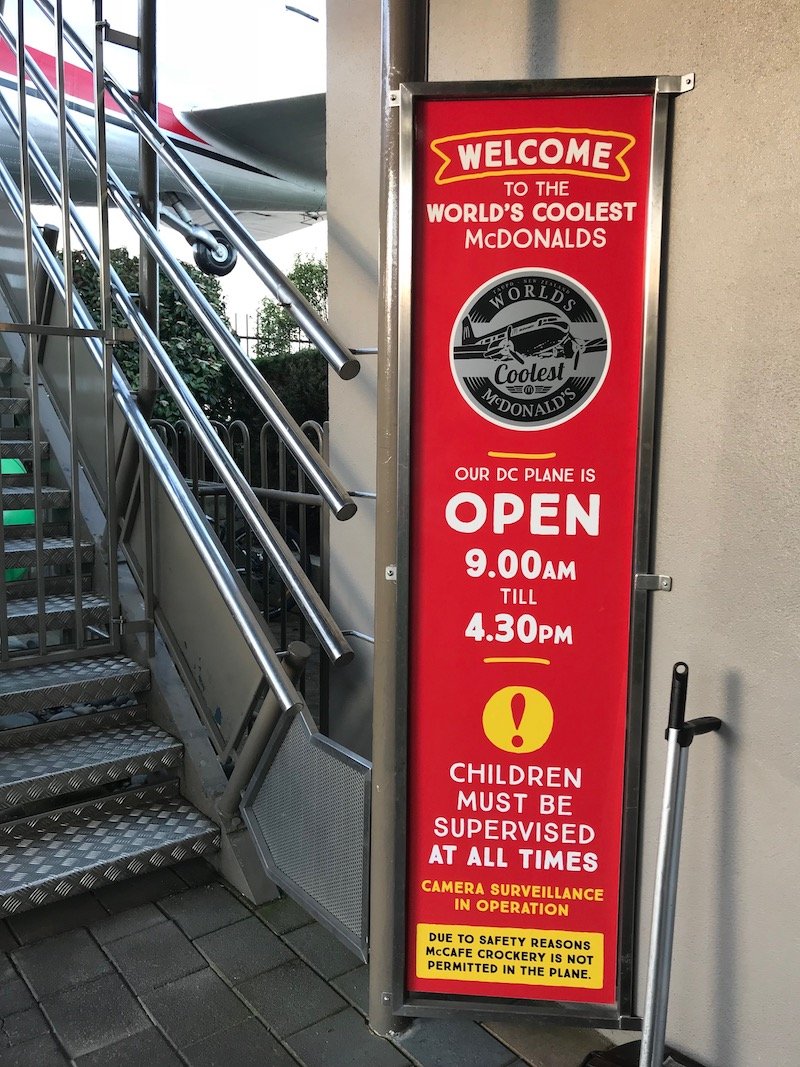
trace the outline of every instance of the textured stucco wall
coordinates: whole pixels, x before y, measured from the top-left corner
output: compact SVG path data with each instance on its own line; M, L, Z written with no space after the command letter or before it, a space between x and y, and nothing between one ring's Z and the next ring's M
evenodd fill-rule
M328 202L334 206L329 213L329 299L331 319L345 343L352 347L373 347L377 344L379 227L378 166L380 147L380 5L374 0L352 0L328 5ZM375 491L375 439L376 355L365 355L359 377L345 383L330 375L331 463L349 489ZM331 522L332 570L331 593L333 614L342 627L373 635L374 501L361 499L356 517L344 523ZM355 663L331 675L331 736L365 755L370 755L372 694L372 646L354 637Z
M673 1042L711 1067L781 1067L797 1061L794 1017L800 981L796 887L800 882L798 720L800 665L798 653L800 527L798 325L800 19L794 0L673 0L668 4L639 0L483 3L478 0L433 0L431 8L431 78L440 79L612 76L696 71L697 89L675 103L654 558L655 570L674 576L674 591L653 596L649 714L654 724L647 745L641 955L644 964L665 751L662 735L671 664L684 657L691 667L689 714L719 714L726 722L724 734L701 739L691 753L669 1028ZM329 110L332 313L361 344L375 325L379 156L377 3L332 1ZM332 411L336 448L364 446L358 461L367 465L374 440L372 379L363 379L355 396L336 390ZM346 606L351 582L365 617L372 583L371 562L361 559L341 580L338 595ZM365 516L362 545L366 554L369 537Z

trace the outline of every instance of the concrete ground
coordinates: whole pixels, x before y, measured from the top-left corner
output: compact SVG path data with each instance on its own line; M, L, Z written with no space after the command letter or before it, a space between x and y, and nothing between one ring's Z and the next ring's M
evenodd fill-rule
M535 1029L521 1022L485 1025L463 1020L419 1020L399 1037L383 1040L370 1032L366 1024L368 971L349 951L287 898L256 908L234 893L204 861L190 862L0 921L0 1064L4 1067L332 1067L562 1067L579 1067L586 1052L603 1044L593 1031Z

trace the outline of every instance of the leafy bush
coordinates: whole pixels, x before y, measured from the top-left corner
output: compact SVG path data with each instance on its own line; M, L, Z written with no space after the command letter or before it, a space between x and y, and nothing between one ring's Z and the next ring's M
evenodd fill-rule
M309 346L309 340L299 329L288 311L269 297L265 297L259 307L257 317L256 358L270 359L300 351ZM326 261L307 256L297 255L293 267L286 275L323 320L327 319L328 309L328 278Z
M202 330L170 282L160 274L160 337L164 348L209 418L224 422L241 418L256 436L264 420L262 414L231 369ZM299 331L287 311L266 297L259 308L255 365L299 423L311 419L322 423L327 417L327 364ZM327 313L327 268L324 261L298 256L288 276L323 318ZM76 286L97 321L100 315L99 288L97 274L83 252L74 252L73 271ZM227 324L226 307L219 280L184 264L198 288ZM111 263L130 293L138 291L138 258L121 249L111 250ZM115 345L115 355L133 388L139 387L139 352L136 344ZM181 416L167 391L160 390L153 415L172 422ZM114 326L127 325L115 307L111 315Z
M159 279L160 333L163 346L207 415L218 419L226 407L222 370L225 363L168 279L161 273ZM76 286L94 317L99 322L100 308L98 276L83 252L74 252L73 257L73 273ZM207 300L227 323L225 303L218 279L204 274L188 264L183 265ZM138 292L138 257L132 256L124 249L111 249L110 262L130 293ZM115 355L132 386L139 387L139 350L136 344L115 345ZM173 421L181 416L168 393L163 388L159 393L154 412L156 417ZM114 306L112 313L112 324L122 327L128 325Z

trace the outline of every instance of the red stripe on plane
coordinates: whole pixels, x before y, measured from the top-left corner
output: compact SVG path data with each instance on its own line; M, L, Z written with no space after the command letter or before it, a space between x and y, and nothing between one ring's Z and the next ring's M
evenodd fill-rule
M94 85L92 73L73 64L65 62L64 86L67 97L94 106ZM202 144L207 143L181 123L172 109L162 104L158 104L158 126L165 132L178 135ZM51 85L56 88L56 64L54 56L29 46L26 51L42 70ZM16 54L4 40L0 39L0 73L17 75ZM107 110L122 115L122 109L106 92L105 103Z

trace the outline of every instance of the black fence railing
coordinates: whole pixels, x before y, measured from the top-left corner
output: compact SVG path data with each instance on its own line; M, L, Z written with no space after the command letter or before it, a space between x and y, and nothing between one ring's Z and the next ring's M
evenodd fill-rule
M153 420L153 428L160 436L261 613L281 653L296 639L308 643L313 652L301 684L308 707L322 732L327 731L327 678L328 660L287 587L262 548L185 421ZM327 606L329 568L326 510L304 473L282 441L267 423L254 430L239 419L228 423L213 422L214 429L264 507L294 557ZM309 420L301 428L316 450L325 456L327 448L327 428Z

